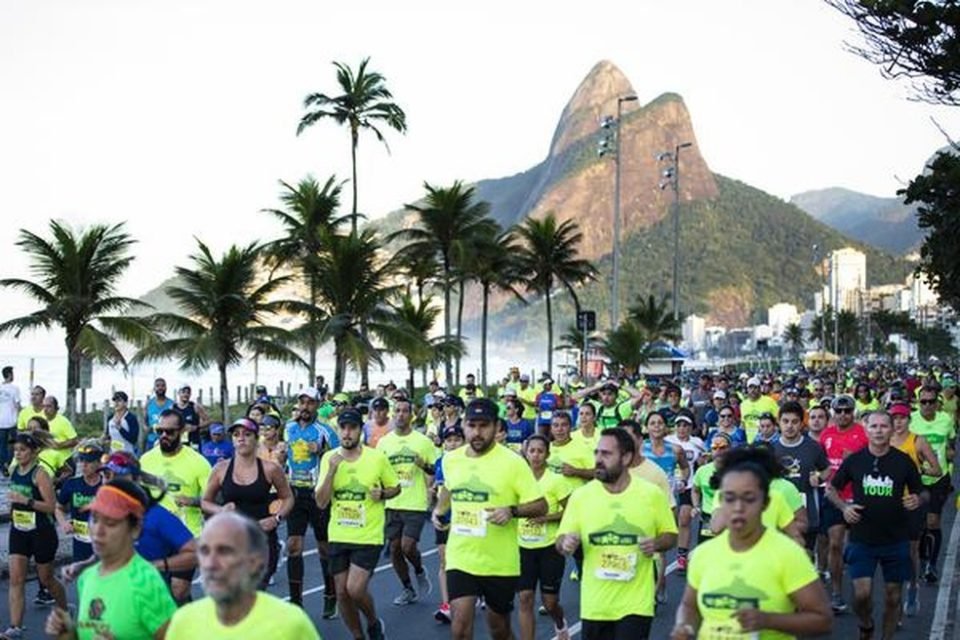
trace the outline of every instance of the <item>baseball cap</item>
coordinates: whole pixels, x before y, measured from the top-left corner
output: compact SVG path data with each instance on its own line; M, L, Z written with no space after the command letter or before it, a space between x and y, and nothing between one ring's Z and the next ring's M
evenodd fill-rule
M746 383L747 388L748 387L753 386L757 386L759 387L761 383L760 379L758 377L754 376L749 378Z
M720 390L718 390L713 393L713 399L717 399L724 400L726 399L727 395L726 393Z
M944 388L949 388L956 387L957 383L955 379L951 377L944 376L941 381L941 386Z
M108 470L119 475L127 475L135 477L140 474L140 466L138 461L132 454L122 451L112 453L107 460L100 468L101 471Z
M338 393L334 395L333 400L336 403L345 403L343 404L349 403L349 397L344 393Z
M848 395L839 395L834 398L831 404L831 408L835 410L840 409L855 409L855 403L852 397Z
M541 381L541 384L545 386L548 385L553 385L553 380L549 378L546 378Z
M530 378L529 374L523 373L525 374L521 374L519 380L522 382L529 382Z
M466 420L474 419L487 420L496 420L498 416L498 408L494 402L486 398L478 398L471 401L466 408Z
M911 411L909 405L902 403L898 402L893 404L888 411L891 416L911 416Z
M446 440L447 438L456 436L464 439L464 434L463 429L459 426L447 426L442 430L441 435L441 440Z
M379 397L373 400L370 404L371 409L378 410L389 409L389 404L385 398Z
M449 394L444 397L443 404L450 406L454 406L462 408L464 407L464 403L463 399L455 395Z
M248 418L239 418L231 424L228 431L231 433L237 428L242 428L255 434L259 434L259 424Z
M129 398L125 391L116 391L111 398L113 402L119 401L128 402Z
M89 505L88 510L110 518L120 520L132 515L139 519L143 519L145 508L142 502L116 486L104 485L98 489L94 499Z
M74 455L81 461L86 462L92 462L100 460L104 452L102 447L96 439L86 439L78 444L74 451Z
M608 382L601 387L599 391L604 391L611 392L615 393L619 391L619 387L613 382Z
M346 424L363 425L363 418L358 410L351 408L347 408L338 415L338 425L342 426Z
M695 424L695 422L692 415L685 411L681 411L676 415L674 419L674 423L685 422L691 425L691 426Z
M278 428L281 426L281 422L280 418L275 415L271 413L264 416L262 420L262 426L267 427L273 427Z
M318 390L314 387L307 387L302 389L301 389L297 396L299 398L303 397L307 397L312 400L318 400L320 395Z
M209 426L209 430L211 434L224 434L226 431L225 425L219 422L214 422Z
M517 396L517 392L515 388L511 387L507 387L504 391L504 397L511 397L516 398Z

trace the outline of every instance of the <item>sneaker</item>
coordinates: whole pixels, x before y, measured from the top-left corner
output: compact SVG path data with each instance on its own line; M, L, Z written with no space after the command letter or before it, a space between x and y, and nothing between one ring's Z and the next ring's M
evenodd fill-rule
M842 613L846 612L848 608L847 604L839 593L834 593L831 597L831 606L832 610L836 613Z
M549 611L547 610L545 606L541 605L538 610L538 614L541 616L545 616L549 615Z
M378 618L377 622L373 625L369 626L367 630L369 640L386 640L387 637L385 633L385 624L382 618Z
M326 596L325 594L322 614L322 618L327 620L336 618L338 614L337 599L335 595Z
M938 575L935 568L933 564L928 563L923 574L923 580L928 584L937 584L938 580Z
M0 633L0 638L7 640L18 640L24 637L24 627L9 626L1 635Z
M394 606L403 606L411 604L418 600L418 594L411 588L404 588L400 595L398 595L393 601Z
M680 576L685 575L687 567L687 556L678 556L676 562L676 571Z
M433 585L426 571L425 570L416 575L418 590L418 595L422 597L429 596L433 590Z
M56 603L56 600L48 590L42 586L41 586L38 591L36 596L33 602L38 605L51 605Z
M555 640L570 640L571 637L569 631L566 619L564 619L562 627L555 627Z
M485 610L487 609L487 605L485 599L486 598L481 597L479 598L478 599L478 605L481 610Z
M578 582L579 580L579 575L578 571L576 569L572 570L569 577L572 582Z
M825 584L830 584L831 575L828 570L824 570L819 572L820 580Z
M668 596L666 590L657 590L655 598L657 605L665 605L668 601Z
M908 586L906 590L906 595L904 605L904 614L908 617L914 617L918 615L920 606L919 599L919 588L916 586Z
M434 614L435 620L439 623L446 624L450 624L452 620L449 603L443 602L439 607Z
M276 582L275 577L274 575L271 575L268 581L268 586L274 586Z

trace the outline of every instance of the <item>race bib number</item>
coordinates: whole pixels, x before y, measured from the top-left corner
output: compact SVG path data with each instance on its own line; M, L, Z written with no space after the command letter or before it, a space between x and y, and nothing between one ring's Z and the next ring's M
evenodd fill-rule
M89 530L89 524L87 521L77 520L72 520L73 535L74 539L80 542L91 544L91 540Z
M291 471L290 478L291 484L299 486L313 487L316 483L314 472L310 469L294 469Z
M365 509L363 503L347 502L336 504L335 517L338 524L340 527L361 529L365 526Z
M553 411L541 411L539 414L540 419L543 420L548 421L552 419L553 415Z
M528 544L537 544L546 542L547 531L547 527L546 523L535 523L529 519L523 519L520 524L519 531L519 537L521 542Z
M397 469L396 472L401 488L408 488L412 487L414 483L413 474L413 470L409 468L402 469Z
M735 618L728 620L704 620L701 626L697 637L702 640L759 640L759 632L744 632Z
M15 529L22 532L29 532L36 529L36 512L30 511L12 510L12 522Z
M451 529L453 533L464 536L473 537L486 537L487 531L487 513L483 508L472 506L454 506L452 514Z
M595 577L601 580L618 581L626 582L631 580L636 576L637 552L628 552L616 550L603 550L600 555L600 563L595 572Z

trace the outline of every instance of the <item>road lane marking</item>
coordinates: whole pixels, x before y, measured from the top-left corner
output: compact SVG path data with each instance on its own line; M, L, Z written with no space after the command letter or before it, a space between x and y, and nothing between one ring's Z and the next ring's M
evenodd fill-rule
M930 640L946 640L946 629L949 617L951 597L954 584L954 577L957 560L957 547L960 542L960 512L954 518L943 566L943 572L940 578L936 604L936 611L931 625Z
M305 596L324 591L326 586L321 585L320 586L303 591L303 596ZM388 563L383 565L376 567L373 573L380 573L388 569L392 569L392 563ZM421 552L421 558L429 557L437 553L438 550L435 546L434 548ZM289 595L282 600L289 601ZM304 555L308 555L305 552Z

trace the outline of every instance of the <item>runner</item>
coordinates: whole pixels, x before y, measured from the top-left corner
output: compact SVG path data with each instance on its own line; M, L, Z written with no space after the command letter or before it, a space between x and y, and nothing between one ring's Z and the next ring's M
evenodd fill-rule
M386 456L398 478L401 489L400 494L386 501L386 521L385 536L389 544L393 568L403 587L402 593L395 598L393 604L400 606L410 604L432 592L432 585L423 566L418 545L423 526L427 519L428 501L427 491L429 476L434 475L437 451L432 440L412 428L412 407L408 399L394 401L394 429L381 438L376 448ZM413 567L418 589L413 589L408 563Z
M756 377L751 377L746 382L747 396L740 404L741 422L746 435L746 441L751 443L755 440L759 427L760 416L765 413L776 415L779 408L775 400L769 396L761 394L760 379Z
M287 520L287 568L290 602L302 607L304 566L303 553L303 538L308 526L312 528L318 550L318 556L324 581L324 605L322 615L323 619L331 619L337 616L336 587L330 570L328 536L329 510L320 508L317 504L314 491L318 480L318 470L321 455L339 445L339 439L317 420L318 394L316 389L307 388L301 391L298 397L297 419L286 424L284 437L289 453L288 463L290 484L294 495L294 506Z
M574 487L570 480L550 470L546 464L550 450L549 439L537 433L524 442L524 455L548 504L547 514L539 517L521 519L518 524L521 570L517 588L519 595L519 610L518 614L521 640L532 640L535 636L535 594L539 583L544 611L553 619L556 640L569 640L570 636L563 610L559 603L559 594L565 568L565 558L555 549L556 533L563 509Z
M589 453L595 450L599 440L600 434L596 424L597 412L596 408L593 403L587 402L577 405L578 411L576 426L576 430L571 434L571 438L584 446Z
M202 432L211 422L205 408L197 402L191 400L192 390L189 385L183 385L178 391L178 397L172 408L181 415L186 426L186 435L188 444L195 449L199 449L202 442Z
M44 417L48 423L49 431L53 438L53 442L49 448L50 452L49 460L59 475L61 469L69 463L74 447L79 443L79 437L72 423L63 415L59 411L59 403L56 397L48 395L43 398L43 407ZM69 475L73 475L71 467ZM56 483L58 478L54 477Z
M595 385L581 390L572 395L572 399L581 405L594 394L599 394L599 403L593 401L596 412L596 425L602 429L616 426L623 420L630 418L634 409L634 404L643 400L643 395L638 391L630 387L625 388L631 400L620 402L618 396L620 389L614 382L602 381Z
M129 481L113 480L99 489L93 502L89 505L91 514L91 536L99 562L81 574L78 581L78 618L75 623L64 607L55 608L46 619L46 633L60 639L69 638L84 640L98 638L134 639L151 638L162 639L176 606L162 578L155 568L135 552L134 544L140 532L148 499L141 488Z
M678 513L678 527L677 570L682 576L686 569L689 550L691 546L692 503L692 492L694 471L700 463L705 461L706 447L701 439L692 435L695 430L694 418L689 411L683 411L675 418L675 433L666 437L665 442L670 445L680 447L686 461L687 469L683 481L676 484Z
M872 580L878 564L882 567L885 586L885 608L883 616L882 639L893 639L901 612L902 584L910 579L909 530L908 512L918 509L929 495L921 481L917 467L907 454L890 446L893 427L890 416L884 412L872 412L867 421L868 445L847 457L834 475L827 489L827 497L850 525L850 539L845 552L854 591L854 609L859 619L861 640L873 639L874 624L872 613ZM852 502L840 497L837 492L848 487L852 490Z
M440 516L438 523L434 523L435 535L435 542L438 553L438 579L441 595L441 603L434 615L437 622L449 624L452 618L449 603L449 596L446 577L446 548L449 532L449 514ZM442 443L444 454L459 448L463 446L465 441L463 430L459 427L447 427L442 434ZM434 502L436 501L440 488L444 484L443 473L443 455L436 460L433 481Z
M225 512L214 516L205 524L200 538L199 559L205 597L182 608L175 613L167 631L166 640L193 640L204 637L221 640L261 638L320 640L318 632L303 610L257 588L267 567L267 538L255 522L236 512Z
M31 418L36 417L43 417L43 399L45 398L46 392L42 386L37 385L31 388L30 393L30 403L22 408L18 414L17 423L17 427L18 431L22 431L29 430L28 423Z
M40 437L31 432L18 432L14 446L14 456L15 464L11 472L8 497L11 507L11 524L8 543L10 580L9 587L9 599L10 627L4 632L3 637L12 640L24 637L23 625L25 602L24 588L29 559L34 558L39 581L49 592L59 607L66 609L66 596L62 585L53 575L53 562L58 546L58 540L53 515L56 503L52 480L46 471L40 467L37 456L41 445Z
M443 461L444 484L433 512L434 525L442 529L442 518L448 511L452 512L447 552L447 579L453 614L452 637L461 640L473 638L476 599L481 596L486 603L488 633L496 640L511 638L510 616L520 568L516 518L541 516L547 513L547 504L528 465L510 450L495 444L497 409L495 403L487 399L476 399L467 406L464 430L469 446L448 452Z
M755 445L765 445L772 447L779 439L777 414L764 412L759 416L758 423L758 432L752 443Z
M715 490L712 485L711 480L715 473L717 464L732 447L730 438L724 433L719 433L714 436L710 446L710 461L699 467L694 475L691 496L692 507L691 512L691 518L699 518L698 545L714 537L710 523L715 503Z
M398 495L401 491L399 479L384 454L363 444L363 418L357 410L347 409L338 416L340 447L322 457L316 494L318 506L330 509L329 535L331 570L334 576L338 601L344 624L354 638L364 638L359 612L365 614L367 636L372 640L385 638L384 622L377 616L374 602L367 589L384 543L385 501Z
M139 451L145 452L153 448L156 443L158 436L155 430L159 424L162 413L172 409L174 405L174 401L166 396L167 387L165 379L157 378L154 383L154 396L147 401L144 413L144 429L142 433L142 440L139 444Z
M723 433L729 438L733 447L744 446L747 442L747 436L745 431L741 427L737 425L736 411L732 405L728 404L723 404L718 412L718 422L716 427L708 432L707 437L707 442L712 442L716 433Z
M12 458L10 447L12 439L15 434L19 414L21 410L21 397L19 388L14 382L14 371L12 366L5 366L2 370L2 383L0 383L0 471L5 478L9 474L8 467Z
M200 452L212 467L222 460L232 458L234 452L232 443L226 436L226 428L221 422L215 422L210 424L208 430L210 439L205 441L201 446Z
M537 415L537 431L542 434L546 435L550 430L554 413L563 407L563 396L555 391L554 392L552 379L546 378L541 383L542 389L536 396L534 403Z
M911 411L909 404L896 402L889 410L893 423L893 433L891 437L891 445L908 455L920 471L927 470L934 476L942 473L936 455L924 438L909 431ZM904 612L909 618L919 614L919 589L918 582L921 574L919 552L920 540L923 533L926 515L922 508L908 513L909 523L910 552L912 572L904 600Z
M578 441L574 441L571 436L571 417L566 411L557 411L552 414L550 429L550 435L552 439L552 445L547 463L550 470L568 479L574 489L583 485L594 477L594 471L591 464L592 455L585 445Z
M826 452L830 468L826 480L830 480L845 458L865 447L868 440L862 425L854 422L854 400L849 396L844 395L836 398L831 402L835 423L827 426L821 434L820 442ZM841 613L847 610L847 605L841 594L844 561L843 556L844 543L847 533L847 526L841 510L836 509L829 499L823 502L820 517L823 527L827 530L828 544L828 563L831 586L831 605L835 613ZM852 487L844 487L839 492L840 497L847 502L853 499Z
M106 418L103 439L108 450L112 452L119 451L126 451L135 454L140 438L140 427L136 415L129 411L129 399L125 391L116 391L113 395L112 400L114 404L114 413Z
M267 536L269 553L267 567L259 588L266 589L277 568L280 548L277 529L293 508L294 499L288 482L281 467L274 462L261 460L257 455L258 426L248 418L242 418L231 426L230 433L235 452L231 459L219 462L212 470L202 500L203 511L208 514L215 514L224 511L236 511L254 520ZM223 503L215 502L219 496Z
M830 633L832 626L832 617L827 596L810 561L800 546L779 532L764 526L762 515L770 495L770 479L777 471L778 464L767 448L750 448L731 449L725 454L723 469L719 471L719 490L724 508L730 514L730 527L716 538L700 545L690 560L687 582L671 636L672 640L692 640L696 638L789 638Z
M363 427L364 437L364 444L375 449L380 439L390 432L391 428L390 413L390 407L388 402L385 398L379 397L373 400L370 404L371 417L369 421L365 423Z
M257 451L257 457L263 460L268 460L278 465L281 469L285 468L288 454L287 445L280 437L281 420L275 415L271 414L266 414L259 425L261 433L260 440Z
M609 428L602 431L596 454L596 479L571 495L558 528L557 549L568 556L582 545L584 557L580 604L583 639L588 640L646 639L649 635L655 604L654 554L667 552L676 545L677 529L668 501L657 487L632 477L629 471L637 451L635 443L625 429Z
M947 471L949 462L955 454L953 444L956 434L955 425L952 417L939 409L938 388L926 386L920 388L918 396L919 411L913 414L910 425L910 431L924 438L930 445L937 457L940 468L940 474L934 475L929 471L924 472L922 480L929 493L929 500L926 511L926 526L920 545L920 558L924 565L922 578L929 584L936 584L938 580L937 565L942 542L941 519L942 510L951 493L951 481Z
M506 414L505 419L507 431L507 445L513 450L519 453L522 449L524 441L537 430L532 423L522 417L523 409L522 403L515 397L510 397L505 400Z
M182 416L171 408L161 412L155 432L159 435L158 446L146 452L139 463L143 471L163 479L166 484L166 491L159 503L183 522L194 537L198 536L202 527L201 499L211 472L211 467L203 456L184 444L182 437L185 427ZM193 570L171 573L171 587L175 600L180 604L189 601L191 584L194 574Z
M80 475L67 480L57 493L57 506L55 515L62 534L73 537L73 561L77 562L89 558L93 553L89 527L90 516L89 507L102 483L101 475L99 471L103 450L95 439L91 439L81 443L78 447L76 453Z

